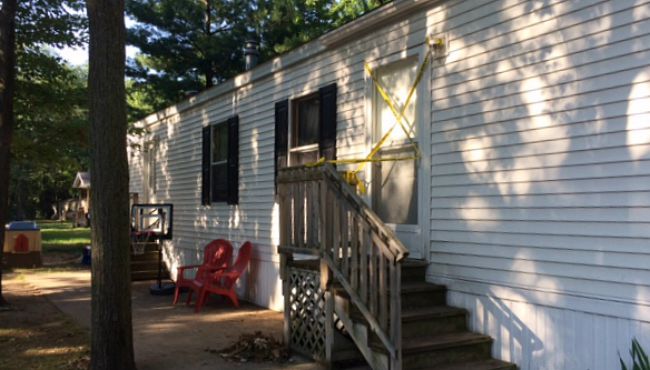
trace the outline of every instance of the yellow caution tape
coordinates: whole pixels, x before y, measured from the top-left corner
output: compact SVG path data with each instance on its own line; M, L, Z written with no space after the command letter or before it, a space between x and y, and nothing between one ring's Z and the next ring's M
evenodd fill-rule
M405 113L416 90L424 74L425 68L430 61L431 53L427 52L424 60L419 69L415 80L409 91L406 101L399 111L396 108L396 104L393 100L387 93L375 75L373 69L367 64L363 65L366 71L372 79L377 90L382 98L386 103L396 119L396 123L384 134L371 151L365 158L357 159L349 159L327 160L323 157L315 162L305 164L306 167L315 167L320 166L326 163L339 164L359 164L356 170L343 172L344 180L349 184L356 187L361 194L366 194L366 188L364 182L359 178L358 173L363 170L366 164L370 162L400 161L403 160L417 160L421 158L421 153L416 143L411 135L414 123L409 123L405 116ZM390 157L374 158L388 140L393 131L398 126L401 128L410 142L414 149L415 155L406 157ZM435 40L438 44L433 45L437 46L441 41ZM427 44L431 43L427 36Z
M366 194L366 188L364 182L358 177L357 173L356 173L352 171L344 171L343 174L344 180L350 185L357 188L361 195L362 194Z

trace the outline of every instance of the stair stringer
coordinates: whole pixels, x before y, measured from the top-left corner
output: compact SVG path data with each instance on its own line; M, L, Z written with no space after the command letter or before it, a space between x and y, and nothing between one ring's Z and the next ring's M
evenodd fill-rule
M337 316L347 331L350 337L371 368L375 370L389 370L389 359L386 355L372 350L369 345L369 334L368 327L362 323L357 323L353 321L348 313L349 311L349 301L335 295L334 310Z

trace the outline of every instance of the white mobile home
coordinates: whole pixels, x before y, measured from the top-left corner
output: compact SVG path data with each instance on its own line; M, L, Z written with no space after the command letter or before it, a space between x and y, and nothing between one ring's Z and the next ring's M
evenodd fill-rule
M619 368L619 351L625 360L633 337L650 350L650 3L641 0L585 1L550 0L440 1L398 0L288 53L137 123L148 130L139 149L130 153L131 191L147 202L174 203L175 212L174 239L165 247L169 268L198 261L202 246L214 238L228 238L237 246L249 239L255 246L254 258L241 292L252 302L281 311L285 302L278 246L289 240L303 247L303 238L288 237L280 222L284 217L276 183L285 166L297 166L321 158L364 159L397 119L377 89L377 80L400 111L428 53L432 53L403 116L420 155L401 128L394 131L375 157L414 156L419 159L370 163L358 173L368 190L362 197L408 251L410 258L426 261L426 281L445 286L447 304L467 309L469 329L492 337L491 355L524 369L609 370ZM379 365L408 367L407 340L394 342L388 328L384 339L396 346L395 361L376 360ZM359 168L358 163L339 163L338 170ZM351 255L346 247L330 260Z

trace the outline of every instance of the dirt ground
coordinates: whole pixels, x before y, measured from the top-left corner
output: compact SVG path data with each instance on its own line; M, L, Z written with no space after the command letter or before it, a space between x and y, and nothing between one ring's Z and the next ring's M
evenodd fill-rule
M244 303L239 309L234 309L230 303L218 297L211 298L200 314L194 314L193 307L182 304L171 306L172 296L150 296L148 289L151 282L133 283L133 313L134 347L138 370L193 369L290 369L294 370L321 369L319 365L294 356L286 363L236 363L224 361L216 351L230 346L244 333L253 333L257 330L281 340L282 326L282 314ZM83 368L88 352L88 332L90 324L90 274L88 270L52 270L18 270L5 279L6 295L17 309L0 313L0 369L68 369ZM5 362L11 356L34 362ZM47 358L39 367L28 365Z
M8 274L3 285L4 295L11 304L10 308L0 310L0 369L86 369L89 360L88 351L88 331L77 324L65 315L44 297L39 290L27 284L15 274Z

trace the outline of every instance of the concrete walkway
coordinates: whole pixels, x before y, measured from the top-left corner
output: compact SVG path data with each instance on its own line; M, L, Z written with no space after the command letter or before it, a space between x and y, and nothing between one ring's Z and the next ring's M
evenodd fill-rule
M230 303L217 297L208 302L200 314L195 314L192 306L188 307L183 304L171 305L172 296L151 296L147 290L151 282L146 283L134 283L132 291L134 343L137 366L139 370L155 369L159 370L186 369L289 369L293 370L322 369L317 364L298 359L285 365L270 363L238 363L226 362L218 355L209 351L223 349L235 342L241 334L261 331L265 334L281 339L283 320L282 314L244 303L239 309L234 309ZM62 311L84 327L90 328L90 271L36 272L25 270L23 274L27 283L37 288Z

